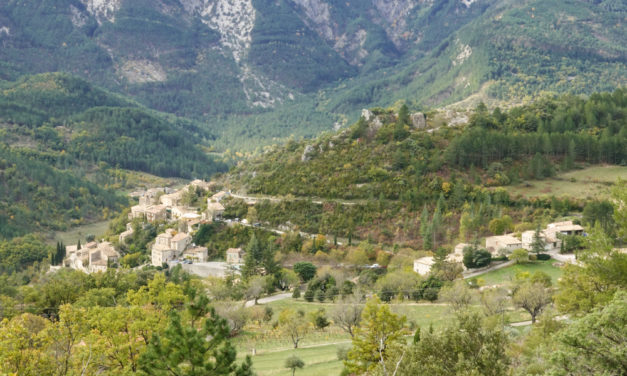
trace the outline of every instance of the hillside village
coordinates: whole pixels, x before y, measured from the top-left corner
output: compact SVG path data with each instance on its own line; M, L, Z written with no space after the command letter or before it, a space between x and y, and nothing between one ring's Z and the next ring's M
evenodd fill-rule
M179 229L167 228L164 233L158 234L151 248L151 265L158 267L169 264L184 263L204 263L208 261L207 248L192 243L192 236L200 225L213 222L220 219L225 209L221 202L224 198L229 196L228 192L220 191L207 198L205 205L195 206L186 200L186 195L203 195L212 188L212 184L199 180L195 180L177 190L169 188L155 188L131 193L131 197L137 198L140 203L131 207L128 219L148 223L163 222L178 225ZM120 257L113 244L104 240L100 242L90 242L83 246L79 244L65 246L66 256L63 265L70 268L90 273L105 271L111 266L116 265ZM118 244L124 244L134 233L133 222L127 222L126 230L118 235ZM227 256L227 262L236 265L241 263L242 257L235 258Z

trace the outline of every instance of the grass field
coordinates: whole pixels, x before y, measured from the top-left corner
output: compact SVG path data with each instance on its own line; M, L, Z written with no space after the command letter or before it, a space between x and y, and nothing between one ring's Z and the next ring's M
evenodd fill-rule
M52 243L56 243L56 241L60 241L67 245L76 244L79 238L80 238L84 245L86 235L95 235L97 238L105 233L108 229L109 221L98 222L81 226L75 227L67 231L63 232L59 232L55 233L50 241Z
M514 195L520 194L525 197L558 196L568 196L576 198L596 198L609 196L611 185L616 182L618 178L627 180L627 167L621 166L594 166L561 174L553 178L542 180L534 180L510 187L506 187L509 192Z
M276 351L260 354L253 357L253 367L258 376L267 376L271 375L284 376L292 376L291 370L284 368L285 360L294 354L304 361L305 365L303 369L296 371L296 375L303 376L315 376L319 375L332 376L339 375L343 367L342 363L337 357L337 351L338 347L343 346L347 347L351 344L348 342L337 344L330 344L312 347ZM238 356L241 360L246 354L238 350Z
M501 284L513 280L516 274L520 272L526 272L533 273L537 271L541 271L547 273L555 284L563 272L559 267L553 266L556 261L552 259L545 261L539 261L522 264L517 264L488 272L477 277L479 279L483 280L486 285Z

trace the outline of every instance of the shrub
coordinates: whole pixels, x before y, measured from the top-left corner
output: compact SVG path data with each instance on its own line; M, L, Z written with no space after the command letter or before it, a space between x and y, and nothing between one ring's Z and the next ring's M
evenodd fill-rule
M300 287L295 287L292 296L293 299L297 299L301 297Z
M307 289L304 295L304 299L308 302L313 302L315 295L315 291L311 289Z
M347 356L349 349L348 347L339 347L337 350L337 357L339 361L343 361L347 360Z
M545 254L541 253L536 255L537 260L546 261L551 259L551 256L549 254Z
M322 290L317 290L315 294L315 298L320 302L324 302L324 301L326 297L325 292Z

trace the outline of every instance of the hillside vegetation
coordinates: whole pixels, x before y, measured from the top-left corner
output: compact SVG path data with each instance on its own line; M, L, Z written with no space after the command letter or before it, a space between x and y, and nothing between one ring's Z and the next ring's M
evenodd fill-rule
M397 115L393 110L375 109L369 122L362 118L347 130L321 136L313 141L291 141L235 168L224 178L225 183L235 191L280 197L279 201L259 200L255 205L253 218L275 226L290 225L310 233L320 233L350 240L353 236L372 241L436 249L440 245L494 233L488 226L492 221L514 221L505 227L512 229L517 222L520 230L533 229L533 222L547 222L562 215L582 210L585 204L583 195L533 197L517 196L508 187L531 180L543 179L591 164L625 165L627 142L626 105L624 91L618 90L613 93L596 94L587 99L571 96L545 98L530 105L489 112L484 106L479 106L465 126L413 129L407 107L402 107ZM224 215L242 218L250 211L243 202L233 200Z
M129 203L112 189L121 187L134 178L126 170L140 171L166 177L207 178L216 172L226 170L226 164L209 157L205 149L211 136L192 121L158 113L129 100L96 87L81 79L64 74L44 74L35 76L26 76L15 82L0 84L0 170L3 178L0 182L0 237L10 238L36 231L63 230L71 226L107 219Z

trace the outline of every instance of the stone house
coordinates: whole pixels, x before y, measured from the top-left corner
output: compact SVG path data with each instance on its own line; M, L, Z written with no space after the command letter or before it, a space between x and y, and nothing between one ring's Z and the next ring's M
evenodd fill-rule
M242 264L244 261L245 251L241 248L229 248L226 252L226 262L229 264Z
M225 210L224 206L218 202L212 202L211 199L208 199L206 215L207 219L215 220L221 218Z
M176 233L176 231L172 229L168 229L166 232L158 235L152 247L151 253L152 265L156 266L160 266L164 263L167 263L176 259L183 254L187 247L191 244L192 238L189 234L183 233Z
M425 257L424 257L414 260L414 264L413 271L423 276L429 274L431 268L435 262L433 257L429 256Z
M518 239L510 234L505 235L486 237L486 248L492 255L497 256L503 253L508 254L517 249L522 248L522 241Z

